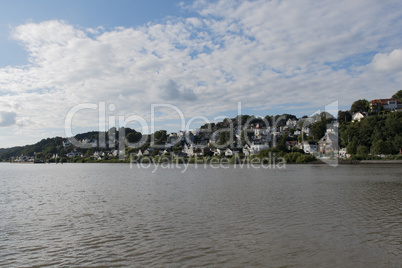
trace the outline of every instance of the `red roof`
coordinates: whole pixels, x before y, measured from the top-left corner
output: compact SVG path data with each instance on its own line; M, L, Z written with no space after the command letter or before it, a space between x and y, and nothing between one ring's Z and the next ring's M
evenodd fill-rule
M385 105L389 102L387 101L397 101L399 104L399 101L397 99L393 98L389 99L377 99L370 101L370 104L381 105Z

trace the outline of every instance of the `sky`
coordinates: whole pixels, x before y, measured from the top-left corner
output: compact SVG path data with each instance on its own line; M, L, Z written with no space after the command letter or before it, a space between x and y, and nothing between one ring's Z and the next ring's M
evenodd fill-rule
M225 117L233 117L239 113L260 116L288 113L300 116L309 115L332 103L338 103L340 109L349 109L354 100L388 98L402 88L402 2L398 0L315 1L263 0L243 1L229 0L201 0L187 1L165 0L70 1L50 0L0 0L0 148L32 144L44 138L73 134L117 126L133 127L145 134L158 129L165 129L171 132L185 128L196 128L208 121L217 121Z

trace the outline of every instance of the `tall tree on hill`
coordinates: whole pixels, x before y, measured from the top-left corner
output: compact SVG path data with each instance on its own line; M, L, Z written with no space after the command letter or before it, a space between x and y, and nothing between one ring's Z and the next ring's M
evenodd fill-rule
M139 132L132 132L126 135L126 140L130 143L136 143L140 141L142 137L142 134Z
M327 124L330 124L334 119L332 115L326 112L323 112L318 115L315 115L314 117L316 121L312 124L311 130L314 140L318 140L322 138L325 134L327 129Z
M399 90L399 91L395 93L392 97L393 98L397 99L402 102L402 90Z
M314 123L313 124L311 128L311 132L314 139L314 140L318 140L322 138L325 134L327 129L327 123L325 120L321 120Z
M167 139L167 131L165 130L158 130L160 131L156 131L153 135L154 135L154 143L158 145L162 145L162 144L166 143Z
M337 120L339 124L341 124L345 122L351 122L352 118L352 116L349 111L343 111L339 110L337 117Z
M356 101L352 104L350 111L353 114L359 112L363 113L364 112L368 112L369 110L369 102L365 99L361 99Z

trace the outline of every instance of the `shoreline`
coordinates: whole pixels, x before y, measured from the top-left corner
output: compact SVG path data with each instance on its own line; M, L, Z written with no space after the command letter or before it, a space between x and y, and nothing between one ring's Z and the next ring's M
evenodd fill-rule
M393 165L402 164L402 160L339 160L338 164L341 165L360 165L381 164L391 164ZM124 161L107 161L103 162L93 161L83 162L69 162L57 163L51 162L53 163L40 163L41 164L66 164L70 163L85 164L108 164L113 163L130 164L130 162ZM316 160L311 162L305 163L286 163L289 164L295 165L318 164L328 164L319 159L318 159ZM0 163L21 164L38 164L38 163L30 162L8 162L3 161L5 162L0 162ZM233 165L233 163L227 163L225 164L229 164ZM191 164L195 164L193 163L188 163Z
M339 163L341 165L357 165L378 164L402 164L402 160L339 160L338 164Z

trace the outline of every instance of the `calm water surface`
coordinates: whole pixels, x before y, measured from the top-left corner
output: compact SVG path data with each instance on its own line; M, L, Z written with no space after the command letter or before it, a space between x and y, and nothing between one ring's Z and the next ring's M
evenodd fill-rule
M119 267L123 266L140 267L314 267L401 267L402 245L402 165L390 165L341 166L336 168L325 165L288 165L285 170L241 169L232 167L216 169L190 166L184 174L178 169L160 169L153 173L151 169L132 168L127 164L51 164L41 165L0 163L0 266L9 267L51 266L78 267Z

